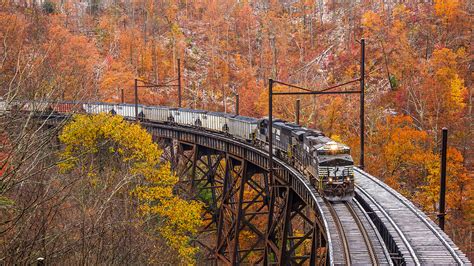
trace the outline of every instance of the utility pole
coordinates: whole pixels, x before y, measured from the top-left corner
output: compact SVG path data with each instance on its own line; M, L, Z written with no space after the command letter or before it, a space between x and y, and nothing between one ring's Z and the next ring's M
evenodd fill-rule
M269 165L268 169L269 173L269 180L272 180L273 176L273 120L273 113L272 109L273 101L273 79L269 79L269 109L268 113L269 121L268 129L269 147L268 158L269 156L269 161L268 165Z
M134 84L135 101L135 113L136 121L138 121L138 81L135 77Z
M182 108L182 103L181 86L181 73L180 60L178 57L177 61L178 73L178 107Z
M442 136L441 159L441 169L440 188L439 211L438 217L439 221L439 226L444 232L445 218L445 205L446 183L446 174L447 152L447 147L448 129L443 127L442 132Z
M272 185L274 181L273 156L273 97L276 96L299 95L329 95L336 94L340 95L345 94L361 94L361 91L349 90L341 90L333 91L333 89L348 85L353 83L360 82L361 78L357 78L349 81L328 87L318 91L282 82L277 80L269 79L268 118L268 168L267 166L268 174L268 182ZM266 240L268 241L272 232L274 205L275 196L274 195L275 192L271 186L270 191L270 199L268 211L268 222L266 232ZM278 91L274 92L273 89L274 84L279 84L291 88L295 88L301 91ZM271 253L271 248L267 245L265 248L265 252L263 264L267 266ZM282 254L286 252L285 248L283 248ZM282 262L287 258L281 258ZM298 107L298 111L300 103L297 103ZM298 121L299 119L299 113L298 115Z
M272 113L273 83L273 79L269 79L269 114L268 135L269 139L268 166L268 181L271 185L273 182L273 140L272 142L273 135L272 131L273 127L272 122ZM274 195L275 192L273 187L270 187L270 199L268 211L269 212L268 217L268 221L266 231L266 237L265 235L266 240L265 247L264 260L263 264L268 266L269 262L270 252L271 248L268 245L267 241L269 240L273 223Z
M239 115L239 94L236 94L235 97L236 97L235 110L235 114L238 115Z
M364 155L365 129L364 112L365 90L365 40L361 39L360 43L361 45L360 78L360 158L359 167L363 170L365 166L364 159Z
M356 94L360 94L360 122L361 130L360 134L361 142L361 150L360 163L362 170L364 166L364 109L365 65L365 40L361 39L361 52L360 77L349 81L328 87L318 91L306 88L276 80L270 79L269 78L268 119L268 182L272 185L274 181L273 156L273 96L296 95L309 95ZM272 233L274 200L274 192L272 187L270 193L270 199L268 211L268 222L266 230L266 241L268 241ZM350 90L342 90L332 91L334 89L348 85L359 81L360 91ZM283 91L274 92L273 89L274 84L278 84L300 90L300 91ZM263 264L267 265L271 252L271 248L266 244ZM296 103L296 120L299 125L300 107L300 100L298 99ZM282 253L286 252L284 247L283 249ZM281 258L283 262L286 259Z
M300 123L300 99L297 99L295 105L295 111L296 115L295 120L295 122L298 126Z
M124 90L122 87L121 92L121 102L123 105L124 101Z

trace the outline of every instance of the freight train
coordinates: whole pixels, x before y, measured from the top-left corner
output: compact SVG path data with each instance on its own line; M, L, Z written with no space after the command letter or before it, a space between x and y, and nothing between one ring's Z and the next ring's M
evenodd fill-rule
M354 185L353 160L350 154L350 148L327 137L322 132L278 119L274 119L272 124L273 132L273 151L274 155L301 171L322 196L331 201L348 201L354 196ZM196 128L224 134L259 147L268 150L269 134L269 118L263 118L259 119L219 112L157 106L150 106L138 105L138 116L141 120L154 123L164 123ZM95 114L103 112L119 115L129 119L136 118L135 105L129 104L95 103L85 103L63 102L59 103L37 102L13 102L8 104L0 99L0 111L19 110L39 113L43 115L70 113L84 113Z

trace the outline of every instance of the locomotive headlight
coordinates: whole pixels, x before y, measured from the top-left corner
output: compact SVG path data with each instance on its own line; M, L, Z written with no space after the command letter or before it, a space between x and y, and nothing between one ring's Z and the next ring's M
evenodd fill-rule
M347 182L350 182L350 177L348 176L345 178Z
M338 145L336 144L330 144L329 146L330 150L334 151L338 149Z
M333 178L331 177L329 177L328 180L329 183L332 183L333 182Z

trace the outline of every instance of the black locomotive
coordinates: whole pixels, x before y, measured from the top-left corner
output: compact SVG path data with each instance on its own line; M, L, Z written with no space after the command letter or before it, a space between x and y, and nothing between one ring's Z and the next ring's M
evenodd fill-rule
M277 119L274 119L272 124L273 132L273 140L274 154L289 163L309 177L311 183L323 196L332 201L345 200L350 200L354 195L354 187L353 160L350 154L350 148L327 137L321 132ZM256 144L268 148L268 127L269 122L268 118L259 119L258 126L258 131L256 134Z

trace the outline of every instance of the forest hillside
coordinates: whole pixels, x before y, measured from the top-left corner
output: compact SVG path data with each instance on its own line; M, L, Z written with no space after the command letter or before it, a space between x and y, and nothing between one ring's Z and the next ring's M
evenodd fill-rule
M318 90L359 77L360 41L364 37L366 44L366 171L379 178L406 196L436 221L438 206L441 129L446 126L449 130L447 213L446 231L458 246L473 260L474 192L474 146L473 115L474 85L473 24L474 2L469 0L383 0L192 0L11 0L0 3L0 97L17 97L29 99L54 99L120 102L123 90L125 102L134 103L133 81L136 77L155 83L175 82L178 74L178 59L180 60L183 89L183 106L198 109L233 112L237 93L240 99L240 114L257 117L268 115L268 78ZM359 156L359 96L301 96L301 124L322 130L325 134L351 146L355 162ZM15 242L9 241L7 236L26 234L19 224L0 219L0 251L37 250L36 237L24 237ZM142 104L177 106L177 87L163 87L158 89L141 89L138 94ZM274 115L291 121L295 119L295 96L276 98L274 105ZM140 250L140 244L149 238L137 228L129 228L123 235L134 240L130 249ZM64 255L77 237L71 236L57 252ZM164 240L153 240L153 244L145 245L140 257ZM126 203L115 212L130 209ZM58 196L52 204L60 204L62 198ZM120 239L110 236L112 243L119 243ZM32 255L16 253L19 259ZM0 193L0 202L9 200ZM29 217L37 219L43 211ZM131 252L126 259L135 260ZM351 85L342 89L358 89ZM144 261L156 261L151 256ZM65 227L74 226L63 221Z

